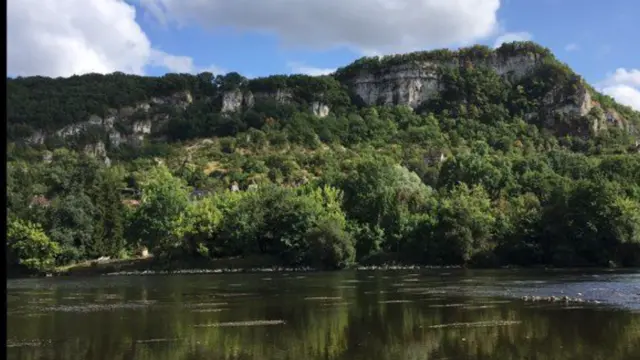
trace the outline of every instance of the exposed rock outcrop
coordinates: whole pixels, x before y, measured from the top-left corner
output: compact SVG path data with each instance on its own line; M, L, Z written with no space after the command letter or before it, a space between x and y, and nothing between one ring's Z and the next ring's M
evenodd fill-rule
M318 117L323 118L329 115L330 110L329 106L323 103L319 102L316 101L311 104L311 111L314 115Z
M91 155L95 157L101 158L105 158L107 154L106 149L104 142L100 141L94 144L89 144L85 146L84 151L85 154Z
M244 93L241 89L237 89L225 92L224 92L222 96L222 105L221 112L224 113L236 112L241 110L244 108L251 108L254 104L254 98L252 93L248 91Z
M149 105L169 105L183 109L186 109L189 105L193 103L193 97L191 93L186 91L176 93L169 97L155 97L151 98Z
M444 60L419 60L409 57L405 60L395 61L393 65L381 66L374 61L370 67L368 63L350 69L347 76L343 79L356 97L366 105L403 105L416 109L429 100L436 99L446 86L442 78L443 70L464 67L487 68L493 71L510 84L516 84L533 74L545 64L545 54L533 52L521 52L508 55L496 51L474 58L459 56L451 56ZM568 134L586 137L608 128L615 127L630 130L630 124L613 109L604 109L593 100L588 87L577 75L566 84L559 84L542 97L540 108L533 112L525 115L525 120L536 122L560 135Z
M415 109L425 101L435 98L443 88L443 84L440 78L439 69L458 67L464 65L461 60L455 58L448 61L414 61L392 66L381 71L364 68L355 76L348 80L350 87L359 98L367 105L407 105ZM531 73L541 63L541 56L532 53L506 57L494 53L487 58L474 60L473 66L482 66L490 68L498 74L512 81L516 81Z
M42 144L49 136L53 135L65 138L78 135L87 131L93 127L97 127L106 133L111 144L116 147L126 142L138 143L151 133L153 128L169 120L169 115L165 113L154 113L154 107L161 106L171 106L183 110L193 102L192 94L188 92L180 92L164 98L155 97L146 102L141 102L130 106L126 106L118 109L108 108L104 117L94 114L90 115L87 121L66 126L52 134L48 134L42 131L38 131L25 140L32 144ZM115 125L119 123L123 124L130 128L130 134L123 134L117 130ZM90 146L96 146L100 147L97 143ZM94 152L92 149L88 152Z
M84 153L99 159L103 161L106 166L111 166L111 161L107 154L105 143L101 141L96 142L98 143L93 144L89 144L84 147Z
M584 82L580 81L571 92L566 89L557 88L545 95L542 100L543 105L540 109L539 113L530 117L541 119L543 127L554 130L560 134L571 134L586 137L604 130L611 128L618 128L631 131L630 124L613 109L603 109L601 105L593 99L589 90Z
M293 95L291 92L284 90L278 90L274 92L256 92L255 94L247 90L245 91L238 89L223 92L222 99L222 104L221 113L228 113L235 112L252 108L255 104L256 100L261 101L274 99L277 103L284 104L291 103L293 99Z
M264 100L271 99L275 100L278 104L284 104L291 103L293 99L293 94L287 90L279 89L274 92L257 92L253 95L258 99Z
M41 130L36 130L33 134L26 139L26 142L32 144L37 144L39 145L44 143L47 137L47 135Z

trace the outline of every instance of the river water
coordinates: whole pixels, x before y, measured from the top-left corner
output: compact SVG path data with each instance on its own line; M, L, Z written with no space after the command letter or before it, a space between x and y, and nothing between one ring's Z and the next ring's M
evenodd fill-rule
M9 280L7 286L7 359L131 359L148 360L261 359L385 360L398 359L551 359L555 360L570 359L640 359L640 271L515 271L422 270L418 271L351 271L327 273L290 273L118 276ZM524 301L525 296L579 298L580 302Z

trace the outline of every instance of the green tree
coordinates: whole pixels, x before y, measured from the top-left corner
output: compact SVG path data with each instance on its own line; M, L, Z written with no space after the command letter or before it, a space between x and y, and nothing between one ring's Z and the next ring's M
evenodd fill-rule
M95 207L91 200L80 188L75 188L78 190L70 190L68 195L64 195L52 201L48 228L48 234L53 241L60 244L61 250L60 254L57 259L59 264L64 264L84 260L94 255L91 251L93 247L96 211Z
M93 244L90 250L93 256L102 256L106 255L114 257L119 255L125 248L124 229L124 213L125 211L121 196L122 181L119 177L119 174L113 171L106 170L102 172L101 177L95 190L94 199L96 206L96 213L97 217Z
M493 250L493 234L496 221L493 208L487 192L480 186L470 188L463 184L457 186L441 198L437 210L437 220L434 239L433 252L430 256L435 262L443 264L466 264L472 261L475 257L484 255Z
M59 245L47 236L40 225L14 218L8 222L7 231L7 257L8 261L6 265L13 266L17 265L24 268L29 271L40 272L46 271L52 269L55 264L56 257L60 252Z
M176 233L176 229L181 229L181 223L185 218L183 214L189 205L189 190L184 181L173 176L167 167L162 164L151 169L140 183L142 191L142 202L133 216L131 232L135 240L148 247L156 255L169 255L181 249L182 239Z

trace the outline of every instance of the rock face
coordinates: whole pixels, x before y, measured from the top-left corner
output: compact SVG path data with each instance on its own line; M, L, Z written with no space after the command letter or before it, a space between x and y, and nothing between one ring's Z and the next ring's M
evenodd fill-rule
M425 101L434 97L442 90L437 74L437 65L430 63L423 63L421 64L407 64L395 66L383 74L379 74L367 72L362 73L353 80L352 88L356 95L367 105L406 105L415 108Z
M223 93L222 98L222 102L221 113L231 113L240 111L250 109L254 106L256 101L274 101L279 104L290 104L295 100L294 95L289 91L280 89L272 92L259 92L253 93L250 91L243 91L239 89L228 91ZM327 117L330 111L330 106L320 101L314 101L309 106L309 111L313 113L316 116L322 118Z
M588 119L587 117L591 112L594 105L590 93L586 87L582 84L572 93L568 93L559 89L547 93L542 100L542 106L537 114L530 114L528 118L542 120L542 125L547 128L553 129L560 134L571 134L586 136L591 133L599 131L601 120L598 118Z
M323 118L329 115L330 110L329 106L323 103L319 102L313 102L311 105L311 111L314 115L318 117Z
M381 72L363 70L350 81L350 86L356 95L367 105L406 105L415 109L424 102L437 96L444 86L440 80L439 70L444 67L452 68L462 66L458 59L445 62L426 61L412 62L393 66ZM508 57L501 56L494 52L489 58L474 60L474 66L482 66L490 68L499 75L514 81L518 80L531 73L541 62L540 56L532 53Z
M290 103L293 99L293 95L290 91L279 89L274 92L257 92L255 95L256 98L261 99L274 99L278 103L283 104Z
M542 100L543 105L538 114L531 114L531 118L536 118L544 120L542 124L545 128L554 129L560 134L571 134L585 137L603 130L610 128L620 128L628 131L632 131L628 122L613 109L603 109L600 104L593 100L589 91L584 83L580 82L577 86L574 91L570 92L562 89L556 89L546 94Z
M169 120L169 115L165 113L154 113L154 108L158 106L169 106L184 110L194 101L190 92L180 92L165 98L152 98L148 101L116 109L108 108L104 117L94 114L89 116L87 121L66 126L52 134L47 134L39 130L28 138L27 142L33 144L42 144L49 136L53 135L63 138L79 135L93 128L98 128L105 132L110 144L117 147L124 143L138 143L151 133L153 128ZM105 144L101 142L94 144L88 145L84 152L101 157L106 156ZM118 123L127 125L130 129L130 134L123 134L115 128Z
M252 108L255 104L255 100L270 100L272 99L281 104L285 104L289 103L293 100L293 96L291 92L284 90L278 90L274 92L256 92L255 94L250 91L243 91L239 89L224 92L222 96L222 104L221 113L228 113L235 112Z
M244 110L250 109L254 106L256 101L267 101L271 100L281 104L289 104L295 99L291 92L284 90L279 90L272 92L256 92L255 94L250 91L242 91L239 89L228 91L223 93L222 98L222 102L221 113L227 114ZM315 116L322 118L328 116L330 109L329 105L319 101L315 101L310 104L309 109Z
M244 92L240 89L236 89L223 93L222 100L222 106L221 113L227 113L234 112L242 110L244 108L249 108L253 106L254 102L254 98L252 92Z
M105 158L107 154L106 149L104 142L100 141L94 144L90 144L85 146L84 151L86 154L94 156L94 157Z
M73 136L83 132L92 126L103 126L104 124L103 119L96 115L91 115L87 121L82 123L74 124L65 127L57 131L56 134L57 135L64 138L69 136Z
M146 104L147 107L151 105L169 105L183 109L184 109L193 102L193 98L191 92L186 91L176 93L169 97L161 98L157 97L151 98L151 102Z
M47 137L47 136L43 131L39 130L36 130L31 136L26 139L26 142L32 144L37 144L39 145L44 143Z
M523 53L507 56L494 52L488 56L471 60L461 60L455 57L446 61L410 61L381 68L363 66L357 73L351 75L346 81L349 88L365 105L403 105L416 109L426 101L436 98L445 86L440 74L442 69L467 66L488 68L512 84L516 83L535 72L544 63L544 57L536 53ZM581 79L571 90L561 86L544 95L540 109L534 113L526 114L525 120L537 122L559 134L569 134L586 136L610 127L629 129L629 124L613 110L602 110L599 104L593 101L589 89Z
M89 144L84 147L84 153L86 154L102 160L107 167L111 165L111 161L107 154L105 143L101 141L96 142L98 143L93 144Z

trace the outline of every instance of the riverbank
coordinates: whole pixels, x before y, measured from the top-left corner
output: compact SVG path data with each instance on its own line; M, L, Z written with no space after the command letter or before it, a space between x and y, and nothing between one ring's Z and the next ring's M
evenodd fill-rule
M52 276L82 276L99 275L122 274L146 274L175 272L179 273L188 272L198 272L215 271L219 272L223 270L237 272L244 269L263 268L272 268L279 267L276 259L268 257L224 258L211 260L207 259L183 261L174 261L170 265L151 256L137 258L106 260L102 261L96 260L75 264L57 268L49 274Z
M24 274L8 273L8 278L77 276L83 277L90 276L123 276L181 274L211 274L244 273L291 272L314 272L323 270L305 266L293 267L284 265L278 258L264 255L260 256L211 259L191 259L173 262L169 264L151 256L123 259L104 259L92 260L70 265L58 267L50 271L37 274ZM529 267L509 266L496 266L492 267L480 266L466 266L455 265L445 266L406 264L395 261L386 262L357 264L345 270L371 271L418 270L479 269L499 269L510 270L527 269L531 270L535 269L544 271L573 270L583 272L594 270L601 271L605 269L597 266L590 267L570 268L555 267L542 265ZM615 271L616 267L607 270ZM625 268L618 268L619 271Z
M307 266L295 267L285 266L274 257L264 256L258 256L199 260L179 261L172 263L170 267L152 256L141 258L102 260L93 260L57 268L50 272L31 275L35 277L72 276L124 276L178 274L214 274L239 273L301 272L316 272L322 270ZM383 263L379 264L357 264L345 270L368 271L424 270L445 270L466 269L458 265L446 266L419 265L392 263ZM492 269L514 270L523 269L549 271L569 271L573 270L582 272L595 271L616 271L614 268L604 269L600 267L558 268L541 265L527 268L513 266L493 267ZM481 269L487 269L486 267L478 268L471 266L468 270ZM10 277L25 277L25 275L16 275Z
M151 256L141 258L102 260L95 260L59 267L49 272L35 275L39 276L76 276L129 275L178 274L200 274L277 272L312 272L322 270L306 266L295 267L285 266L275 257L263 256L238 257L196 261L192 259L188 261L176 261L169 266ZM460 269L462 266L435 266L390 263L386 264L373 265L369 264L352 266L350 270L372 271L377 270L406 270L429 269Z

